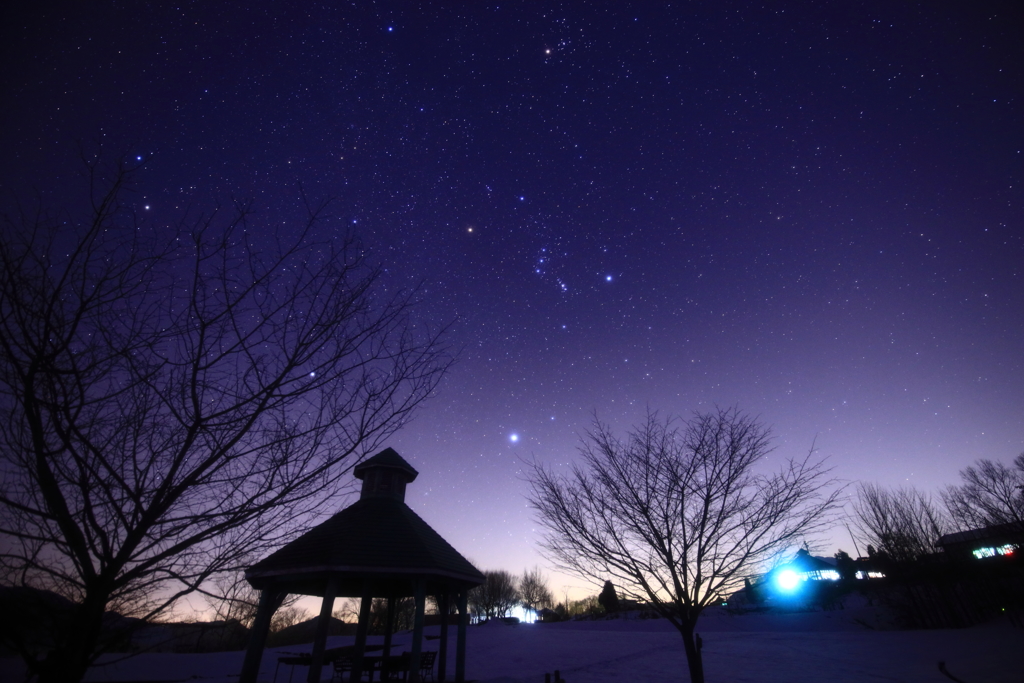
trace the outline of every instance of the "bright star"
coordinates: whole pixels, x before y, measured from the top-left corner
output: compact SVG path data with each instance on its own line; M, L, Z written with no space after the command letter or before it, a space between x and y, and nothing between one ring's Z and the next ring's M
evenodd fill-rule
M606 275L605 279L607 282L611 282L613 278L612 275Z
M513 433L509 436L509 440L513 443L517 443L519 439L519 435L515 433Z

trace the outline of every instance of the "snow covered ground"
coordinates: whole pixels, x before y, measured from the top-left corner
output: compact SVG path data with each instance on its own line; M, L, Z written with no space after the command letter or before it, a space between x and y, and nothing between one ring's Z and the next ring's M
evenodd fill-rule
M1019 683L1024 680L1024 632L1002 620L970 629L917 631L886 630L884 614L868 606L830 612L732 615L714 610L703 616L699 628L703 638L706 679L711 683L799 683L887 681L949 683L936 666L942 660L953 675L967 683ZM510 625L495 622L470 628L467 637L467 678L490 683L543 683L544 674L559 670L568 683L600 683L616 681L688 682L681 639L665 620L628 620ZM87 681L202 681L208 683L234 683L241 667L242 652L191 655L157 654L142 655L91 670ZM273 682L278 654L311 650L309 646L266 651L259 680ZM13 660L0 661L0 681L21 681L20 665ZM303 683L307 670L280 666L278 682ZM396 635L395 650L409 649L410 634ZM451 628L449 679L454 675L454 632ZM330 638L329 648L352 643L352 637ZM437 627L425 631L436 638L424 642L427 649L437 649Z

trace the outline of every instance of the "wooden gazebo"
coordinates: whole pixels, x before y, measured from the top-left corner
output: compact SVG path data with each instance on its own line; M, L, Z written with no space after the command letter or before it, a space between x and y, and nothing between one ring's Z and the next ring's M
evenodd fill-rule
M469 589L484 582L484 576L404 503L406 484L412 482L418 474L395 450L389 448L354 467L354 475L363 482L359 500L246 570L246 579L262 593L239 683L255 683L272 615L288 593L323 597L308 675L309 683L320 682L327 634L335 597L361 597L351 680L358 681L362 671L372 598L388 599L388 626L383 656L389 655L394 605L399 598L414 596L416 608L411 656L409 660L409 680L418 682L426 595L435 596L444 616L454 601L459 613L456 653L455 681L465 681L465 645L468 620L467 598ZM448 618L442 618L438 657L438 681L445 681Z

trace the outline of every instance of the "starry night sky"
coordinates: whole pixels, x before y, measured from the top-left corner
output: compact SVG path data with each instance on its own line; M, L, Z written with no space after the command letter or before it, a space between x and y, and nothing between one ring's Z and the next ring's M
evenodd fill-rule
M1008 462L1024 448L1024 6L1017 2L889 2L746 3L327 3L298 9L299 3L43 3L3 10L0 133L5 193L32 187L54 202L79 191L76 140L114 152L130 149L148 159L134 201L149 220L174 224L185 211L252 197L265 226L300 223L299 183L312 198L333 197L331 229L356 231L395 287L423 283L423 318L439 323L458 318L450 341L463 349L460 362L416 420L389 442L422 473L406 499L439 532L484 569L543 565L522 478L522 459L568 464L594 413L622 431L652 408L669 415L734 405L775 427L775 460L817 448L842 478L937 490L978 457ZM853 548L842 528L822 549ZM555 590L574 581L555 576Z

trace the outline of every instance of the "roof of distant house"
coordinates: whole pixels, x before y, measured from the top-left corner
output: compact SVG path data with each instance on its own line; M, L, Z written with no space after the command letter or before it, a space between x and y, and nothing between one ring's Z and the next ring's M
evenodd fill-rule
M1020 538L1024 537L1024 524L1016 523L1004 523L1006 524L993 525L981 528L962 531L943 535L938 539L938 545L943 546L980 541L985 541L1016 537Z

